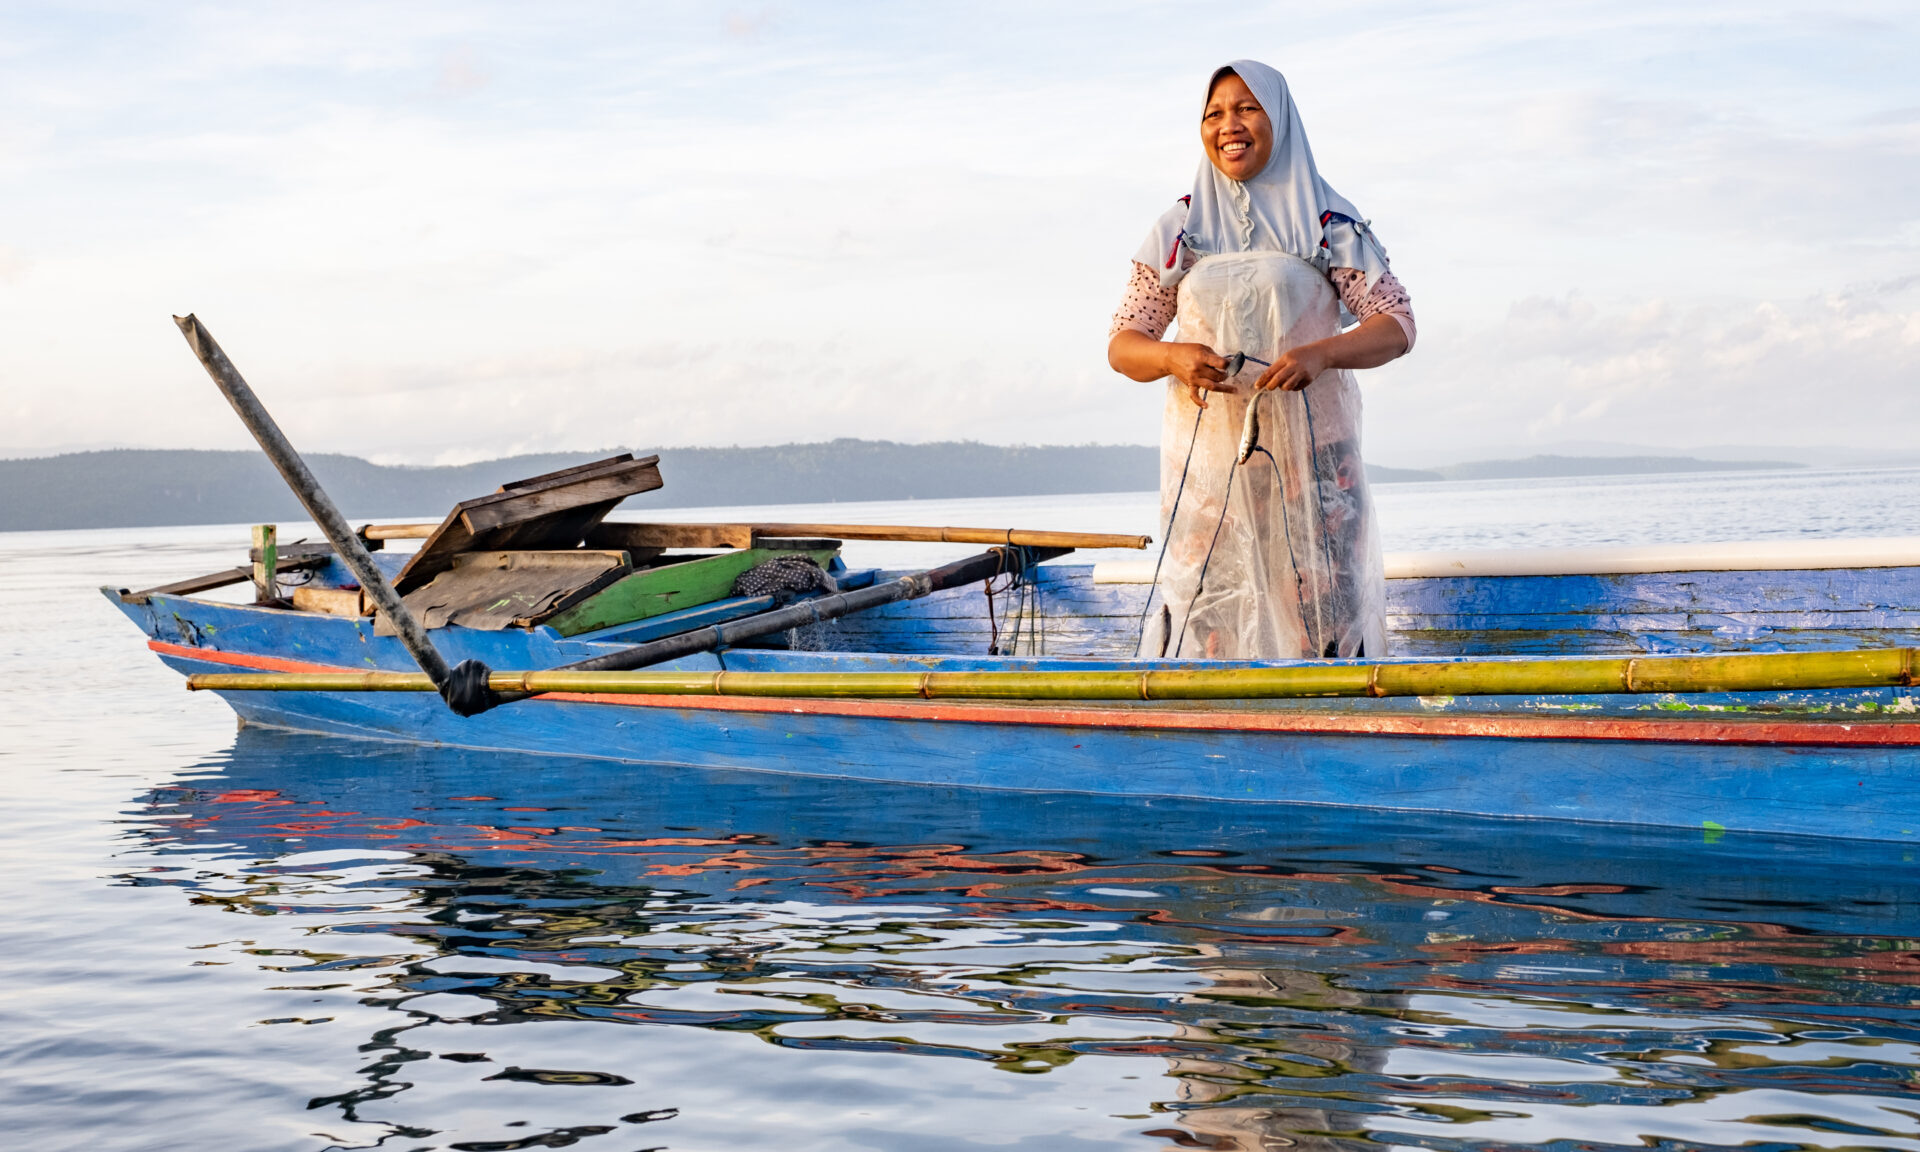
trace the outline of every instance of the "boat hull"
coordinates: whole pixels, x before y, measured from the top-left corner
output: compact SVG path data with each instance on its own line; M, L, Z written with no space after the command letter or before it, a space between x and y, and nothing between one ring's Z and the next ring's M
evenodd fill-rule
M1650 717L1594 707L1591 711L1477 713L1358 701L1267 707L1059 706L1039 704L549 695L469 718L455 717L430 693L222 693L246 723L343 736L550 755L940 786L1333 806L1697 828L1710 838L1731 830L1889 840L1912 839L1920 823L1920 725L1896 720L1740 716L1738 701L1721 702L1728 711ZM178 672L338 669L280 657L202 650L155 640L151 646Z
M548 695L463 720L423 693L229 693L225 697L246 724L383 741L935 786L1269 804L1299 804L1689 828L1710 839L1726 830L1907 841L1920 829L1920 708L1906 687L1760 693L1108 703L886 701ZM1483 653L1597 655L1634 642L1638 651L1809 650L1920 643L1920 566L1852 571L1426 578L1395 581L1396 651L1438 659ZM667 668L795 671L1139 669L1156 663L1130 660L1145 587L1097 583L1086 568L1043 568L1034 593L993 620L978 587L944 592L835 623L826 651L733 650L675 661ZM148 635L149 646L178 672L412 670L404 649L365 620L168 596L124 597L108 589L110 600ZM551 629L437 629L434 640L451 662L475 657L498 669L550 668L748 610L748 603L725 601L596 633L566 637ZM608 767L642 789L646 770ZM1646 615L1662 605L1681 610L1671 619ZM981 656L992 644L1021 656Z

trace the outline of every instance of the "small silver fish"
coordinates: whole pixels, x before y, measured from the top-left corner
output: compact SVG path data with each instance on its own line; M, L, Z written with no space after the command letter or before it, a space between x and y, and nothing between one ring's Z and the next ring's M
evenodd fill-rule
M1251 455L1258 437L1259 428L1257 410L1261 392L1256 391L1248 402L1236 463L1245 463ZM1270 368L1271 363L1241 352L1228 357L1225 372L1228 380L1237 375L1248 361Z

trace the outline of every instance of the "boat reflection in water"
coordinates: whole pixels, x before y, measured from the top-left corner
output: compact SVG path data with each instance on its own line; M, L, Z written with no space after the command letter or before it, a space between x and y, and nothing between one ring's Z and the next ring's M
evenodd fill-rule
M143 857L177 863L129 874L133 883L179 885L198 906L263 919L223 950L250 958L289 1000L345 989L355 1049L314 1081L352 1085L311 1102L342 1145L417 1148L1136 1148L1587 1147L1920 1148L1917 872L1908 846L1278 807L875 785L789 775L713 772L380 745L247 729L225 764L149 797Z

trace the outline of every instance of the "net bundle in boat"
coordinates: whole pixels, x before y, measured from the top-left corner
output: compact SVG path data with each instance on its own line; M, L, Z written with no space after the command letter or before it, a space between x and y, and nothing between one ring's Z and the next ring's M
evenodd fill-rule
M740 574L733 583L732 594L737 597L773 595L783 600L810 593L838 591L837 582L810 557L802 555L782 555L764 562Z

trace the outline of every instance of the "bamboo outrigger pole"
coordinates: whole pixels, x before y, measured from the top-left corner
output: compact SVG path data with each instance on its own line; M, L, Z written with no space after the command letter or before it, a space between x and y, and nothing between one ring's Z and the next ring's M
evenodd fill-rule
M642 523L610 520L604 527L618 531L627 546L714 547L717 541L732 539L736 547L755 537L848 539L878 541L961 543L1022 547L1082 549L1145 549L1152 537L1138 535L1019 529L823 523L747 522L732 524L708 523ZM369 524L361 531L368 540L426 539L440 526L426 523Z
M421 669L428 687L445 695L454 673L372 560L365 547L231 361L194 314L173 317L198 359L307 511L378 608L392 622L401 641Z
M1139 671L754 673L750 672L623 672L554 670L492 673L488 685L497 692L779 697L1070 700L1217 700L1297 698L1732 692L1911 686L1920 670L1920 648L1890 648L1839 652L1747 653L1693 656L1315 664L1273 668L1201 669L1163 668ZM201 673L187 678L189 690L342 692L434 690L427 677L408 673Z

